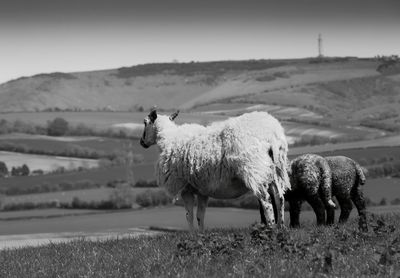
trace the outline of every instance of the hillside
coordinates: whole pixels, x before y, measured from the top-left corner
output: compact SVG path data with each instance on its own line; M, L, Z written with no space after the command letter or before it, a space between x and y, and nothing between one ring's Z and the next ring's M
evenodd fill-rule
M41 111L56 111L60 110L77 111L86 110L93 111L137 111L146 110L155 104L161 109L172 109L177 108L201 112L231 115L254 109L267 110L285 120L332 123L360 124L374 128L383 126L388 130L396 130L400 123L400 67L391 65L387 68L381 66L383 62L372 59L342 58L330 58L323 61L312 59L290 60L262 60L150 64L110 70L87 72L41 74L30 77L23 77L0 85L0 112Z

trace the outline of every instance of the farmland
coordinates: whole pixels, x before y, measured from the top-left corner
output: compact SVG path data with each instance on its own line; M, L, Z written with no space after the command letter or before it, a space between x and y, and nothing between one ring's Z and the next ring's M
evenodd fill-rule
M11 152L6 152L0 151L0 156L2 161L6 163L10 167L19 167L23 164L25 164L33 171L37 170L41 170L45 172L50 172L62 167L66 169L72 170L79 167L88 168L93 168L98 167L98 162L95 160L74 158L60 157L37 155L23 154Z
M68 172L64 173L33 176L27 176L7 178L0 179L0 189L5 191L10 189L17 188L24 190L28 190L29 188L38 187L45 185L51 189L53 187L57 188L57 185L64 183L65 184L70 184L82 182L83 183L88 183L100 186L104 186L111 181L116 181L125 180L127 176L127 169L125 165L120 167L113 167L105 169L96 169L84 171ZM141 164L143 165L138 165L133 168L133 173L136 180L145 180L154 179L154 164Z

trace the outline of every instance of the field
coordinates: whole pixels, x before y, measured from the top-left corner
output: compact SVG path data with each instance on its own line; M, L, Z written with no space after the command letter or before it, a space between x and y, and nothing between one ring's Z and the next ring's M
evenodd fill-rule
M0 151L1 161L5 162L7 166L11 169L13 167L19 167L25 164L28 166L31 171L37 170L41 170L46 173L54 171L62 167L66 169L71 170L81 167L86 168L94 168L98 167L98 161L91 159L85 159L66 157L59 157L39 155L23 154L19 153L9 152Z
M42 203L57 200L61 202L70 202L74 197L78 197L84 201L96 201L107 200L113 189L111 188L95 188L97 189L78 190L44 193L30 194L11 196L4 196L2 200L2 204L31 202L36 203ZM368 179L366 184L364 187L365 196L376 203L384 199L388 202L400 197L400 178L377 178L373 179ZM150 188L133 188L131 191L134 196ZM99 181L101 184L105 178L98 175ZM21 185L14 184L8 186L23 186L25 182L21 181ZM70 179L65 178L64 182L73 182ZM88 181L97 182L93 179L87 179ZM32 187L35 184L31 184Z
M51 112L29 113L1 113L0 118L12 122L17 121L28 122L32 124L45 126L47 122L57 117L63 118L73 125L77 125L82 123L88 126L93 126L94 128L105 129L121 124L134 123L141 125L133 126L142 131L143 118L148 114L148 110L143 112ZM182 112L177 120L178 123L189 122L199 123L206 122L211 122L226 118L226 116L210 115L203 115L199 118L199 114L186 113ZM169 112L165 112L167 115Z
M57 185L64 184L84 183L88 183L100 186L106 186L109 182L125 180L127 179L127 169L124 165L120 167L113 167L105 169L95 169L83 171L61 173L59 174L53 174L34 176L28 176L5 178L0 178L0 190L8 190L14 188L18 188L23 190L35 187L46 186L50 188L57 188ZM143 165L138 165L133 168L133 173L135 181L144 180L154 180L154 164L141 164Z
M115 189L111 188L97 188L95 189L90 189L76 190L57 192L43 193L31 194L12 196L7 196L3 198L2 204L6 205L10 203L20 203L27 202L38 203L42 203L54 200L61 202L66 202L68 203L72 201L74 197L78 197L81 200L86 202L108 200L110 196ZM151 188L130 188L129 193L135 199L137 195L147 190L151 190Z
M293 156L298 155L304 153L332 153L338 151L353 149L357 150L358 149L364 150L367 156L370 149L368 148L383 147L398 147L400 144L400 135L396 135L383 137L375 139L355 141L356 142L350 142L331 144L326 144L311 146L297 147L289 149L289 155Z
M106 154L116 154L117 156L121 156L129 150L132 150L132 153L142 155L144 159L144 163L154 162L158 156L158 149L153 148L146 150L140 146L137 139L126 139L101 137L71 136L62 136L58 137L50 136L14 133L10 134L0 135L0 144L5 143L11 143L22 146L33 151L41 152L45 151L50 152L59 152L59 151L82 147L97 152Z
M78 277L82 276L99 277L240 277L248 276L257 277L397 277L400 271L399 226L399 215L372 215L369 219L369 233L359 233L355 220L344 226L318 227L308 223L299 229L270 230L258 225L248 227L210 230L201 235L194 235L184 232L180 232L150 237L110 239L97 242L81 239L69 243L51 244L42 247L0 251L0 275L5 277L48 276Z
M365 195L373 201L377 203L384 199L388 202L400 197L400 178L391 178L385 177L387 178L379 178L375 179L367 180L367 182L364 186L364 191Z

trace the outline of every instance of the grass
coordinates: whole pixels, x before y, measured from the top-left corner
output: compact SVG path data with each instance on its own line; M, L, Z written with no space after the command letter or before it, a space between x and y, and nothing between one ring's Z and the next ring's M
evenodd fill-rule
M81 239L71 243L51 244L42 247L0 251L0 277L247 277L369 277L373 276L397 277L400 270L400 246L399 215L391 215L379 216L371 215L369 222L370 229L368 233L360 233L354 220L343 226L317 227L309 224L299 229L270 230L258 225L239 229L212 229L201 235L193 235L186 232L167 233L159 236L108 240L101 242L93 242Z
M41 126L45 126L47 122L53 120L57 117L61 117L68 121L73 126L83 123L88 126L97 129L106 129L111 127L116 124L127 123L143 123L144 117L148 114L148 110L143 112L38 112L32 113L28 112L14 113L1 113L0 118L12 122L19 120L23 122ZM211 122L217 120L227 118L222 116L212 115L201 115L181 112L177 119L178 123L188 122L193 122L200 123L204 121ZM170 112L160 112L160 114L169 114ZM141 135L142 130L137 134Z
M377 202L381 201L384 198L389 202L396 198L400 198L400 178L378 178L376 179L367 179L367 183L363 187L364 191L364 195L372 200L372 201Z
M28 166L31 171L36 170L41 170L45 172L50 172L56 170L61 167L63 167L66 169L76 169L80 167L87 168L94 168L98 166L98 160L92 159L88 159L69 157L61 157L45 155L23 154L22 153L6 152L0 151L1 161L5 162L9 170L13 167L19 167L25 164Z
M39 192L59 191L62 184L70 184L70 185L82 182L88 181L97 187L101 186L105 186L110 182L124 180L127 178L127 168L124 166L116 166L111 168L99 169L92 169L84 171L70 172L56 174L52 174L36 176L26 176L6 178L0 178L0 193L11 195L22 194L34 191ZM143 180L154 180L154 164L135 165L133 168L134 177L136 181Z
M29 150L33 153L37 152L38 153L45 152L54 154L58 152L59 153L63 151L66 152L69 150L82 148L84 150L92 150L90 151L101 154L101 156L121 155L126 152L130 145L133 154L142 155L147 163L155 161L158 157L158 151L156 147L149 150L146 150L138 144L138 140L121 139L100 137L94 137L90 138L84 137L63 137L35 136L24 134L13 134L11 135L0 135L0 145L10 142L18 146L22 146Z
M319 153L320 155L325 156L336 156L341 155L349 157L355 160L364 165L368 165L386 162L396 160L400 160L400 146L395 147L375 147L365 148L351 149L330 151Z

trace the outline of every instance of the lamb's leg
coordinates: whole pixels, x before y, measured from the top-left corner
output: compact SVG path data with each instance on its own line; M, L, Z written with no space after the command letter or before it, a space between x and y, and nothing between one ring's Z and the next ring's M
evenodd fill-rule
M317 225L324 225L325 223L325 207L323 202L317 193L316 195L308 196L306 198L307 202L310 204L314 211L315 212L317 221Z
M205 213L207 206L208 200L208 196L206 196L198 194L197 201L198 201L197 212L197 218L199 229L199 230L202 234L204 231L204 223Z
M367 232L368 230L366 215L366 207L365 200L362 189L361 190L360 186L356 186L355 188L354 186L351 192L351 198L355 205L358 211L359 217L359 229L364 232Z
M288 202L289 202L290 221L290 225L292 228L296 228L300 227L299 218L300 218L301 206L303 201L302 200L297 198L293 195L292 196L291 192L288 194L286 194Z
M189 227L190 232L193 232L194 230L193 222L194 216L193 217L194 199L194 194L190 188L188 187L187 187L182 190L181 195L184 205L186 212L186 217Z
M327 219L326 224L329 225L333 225L334 223L335 213L335 209L331 207L326 207Z
M345 223L348 219L352 209L352 204L351 200L349 196L336 196L337 199L339 203L341 210L340 216L339 219L339 223Z

